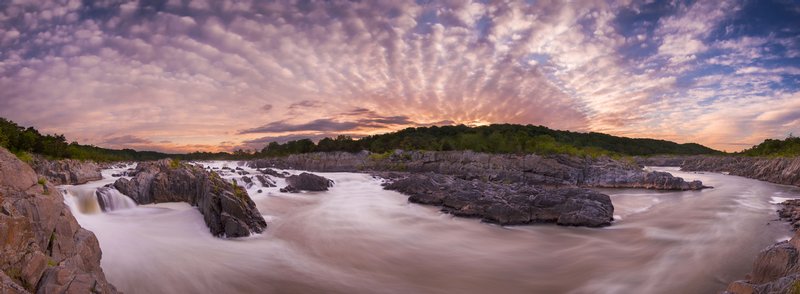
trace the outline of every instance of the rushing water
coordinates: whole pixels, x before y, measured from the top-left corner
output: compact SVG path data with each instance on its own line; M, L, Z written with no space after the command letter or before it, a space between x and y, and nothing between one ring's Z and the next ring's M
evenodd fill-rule
M437 208L408 203L407 197L395 192L382 190L379 180L363 174L324 173L337 183L329 192L290 194L279 193L277 188L250 187L248 191L269 224L264 234L227 241L211 236L198 210L184 203L170 203L122 208L104 213L92 208L91 196L96 188L114 181L112 170L104 171L105 180L78 186L63 186L66 201L72 208L80 224L96 233L103 251L102 264L109 281L126 293L610 293L713 293L724 288L729 281L744 278L756 253L764 247L788 236L789 226L775 220L775 202L785 198L800 198L800 190L739 177L709 173L688 173L668 170L688 180L698 179L716 188L701 191L665 192L642 190L602 190L613 198L616 220L612 226L598 229L544 225L503 227L439 213ZM235 163L216 162L209 165L235 167ZM279 188L286 184L278 178Z

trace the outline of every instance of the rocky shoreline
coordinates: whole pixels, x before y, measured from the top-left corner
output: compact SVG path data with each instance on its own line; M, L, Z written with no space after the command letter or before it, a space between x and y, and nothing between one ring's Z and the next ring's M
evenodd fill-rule
M800 186L800 157L788 158L783 157L777 158L751 157L737 156L707 156L699 157L687 158L681 166L682 170L693 171L725 172L734 175L780 184Z
M100 265L102 253L97 239L93 233L81 227L65 204L63 197L53 184L39 178L32 168L18 159L5 149L0 148L0 245L0 293L117 293L115 287L108 282Z
M707 187L698 181L687 182L668 173L643 171L635 162L626 162L605 157L591 158L557 155L542 156L534 154L521 155L507 154L492 154L467 151L449 151L433 152L399 150L389 154L371 154L367 152L353 153L338 152L298 154L285 157L263 159L248 161L247 165L254 168L271 168L294 169L323 172L378 172L389 171L419 173L431 172L468 179L478 179L486 181L522 183L540 186L571 186L605 188L639 188L665 190L699 190Z
M766 248L759 253L754 260L751 272L744 280L735 281L729 284L725 292L727 294L779 293L798 293L800 289L800 231L796 231L800 225L800 200L788 200L781 203L781 207L778 211L778 216L783 220L789 222L796 232L790 240L776 243Z

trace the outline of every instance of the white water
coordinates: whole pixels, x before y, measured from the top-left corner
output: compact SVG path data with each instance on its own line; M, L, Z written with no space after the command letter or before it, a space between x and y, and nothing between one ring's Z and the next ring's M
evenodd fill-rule
M442 214L436 208L407 203L407 197L395 192L382 190L379 180L363 174L324 173L337 183L329 192L287 194L278 192L278 188L261 188L259 183L247 190L269 224L265 233L241 239L225 240L211 236L198 210L183 203L149 205L103 213L80 213L75 196L116 180L112 178L79 186L64 186L69 194L66 198L81 225L95 232L103 250L102 265L109 280L125 293L711 293L721 290L729 281L744 278L757 251L777 240L788 237L789 226L775 220L773 200L800 197L800 189L737 177L711 173L695 174L668 170L689 180L698 179L716 188L701 191L665 192L642 190L602 190L612 196L617 220L610 227L597 229L543 225L503 227ZM236 168L235 162L214 162L211 166ZM239 178L238 174L225 174L225 178ZM281 179L277 179L278 187L286 185Z

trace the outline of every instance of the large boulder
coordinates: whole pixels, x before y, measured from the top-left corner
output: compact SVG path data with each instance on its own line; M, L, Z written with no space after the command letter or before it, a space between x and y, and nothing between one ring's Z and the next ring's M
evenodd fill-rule
M546 222L560 225L598 227L609 225L613 219L614 209L609 196L588 189L572 187L552 188L545 189L523 184L504 184L484 181L477 179L467 180L451 176L432 173L412 174L390 174L384 173L377 176L391 179L384 189L397 191L409 196L409 202L441 206L444 211L459 216L483 218L484 221L505 225L511 225Z
M798 231L793 238L788 241L779 242L762 250L754 260L752 270L747 279L731 282L724 293L735 294L770 293L796 293L800 288L800 231Z
M50 182L56 185L78 185L88 182L102 179L101 170L101 166L94 162L88 161L82 161L70 159L56 160L48 160L40 156L36 156L32 166L38 174L44 177Z
M327 191L329 187L333 187L333 181L324 177L309 173L304 172L298 175L293 175L286 178L287 186L281 189L282 192L314 191Z
M207 171L200 167L166 159L153 162L143 162L139 164L134 172L135 176L129 180L124 178L118 179L113 186L122 193L130 197L138 204L143 204L169 202L186 202L197 207L203 215L207 225L214 236L239 237L262 232L266 226L266 222L259 212L245 189L220 177L216 172Z
M39 183L32 168L18 160L15 156L4 149L0 147L0 271L0 293L116 293L116 289L108 283L100 266L101 252L98 242L94 234L79 225L69 209L64 203L63 197L52 184L44 182Z

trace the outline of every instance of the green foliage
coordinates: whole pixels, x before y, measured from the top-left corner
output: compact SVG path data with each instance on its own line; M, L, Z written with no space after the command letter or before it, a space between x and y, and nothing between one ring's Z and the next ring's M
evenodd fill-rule
M13 153L15 154L17 158L26 163L31 164L33 163L33 158L31 154L25 151L14 151Z
M681 144L663 140L618 137L599 133L584 133L554 130L542 126L501 124L473 127L463 125L453 126L408 128L400 131L356 139L342 135L332 138L325 138L316 143L309 139L295 140L284 143L271 142L260 151L238 150L232 153L220 152L196 152L185 154L168 154L150 151L137 151L130 149L114 150L73 142L68 144L64 135L42 135L36 129L23 127L0 117L0 145L10 150L23 160L31 161L30 153L36 153L54 159L69 158L81 160L106 161L140 161L170 158L177 160L240 160L268 156L284 156L303 153L340 151L349 152L370 151L378 156L386 156L395 149L440 151L461 150L470 150L478 152L506 153L567 154L579 156L635 156L663 154L697 155L722 153L695 143Z
M376 161L388 159L392 154L394 152L388 151L387 152L381 153L374 153L370 154L368 158Z
M232 185L234 196L244 200L248 199L248 195L246 191L243 187L239 186L236 181L232 179Z
M51 259L48 259L47 265L50 267L54 267L58 265L58 264L55 260Z
M790 134L790 136L783 140L773 139L768 139L760 144L748 149L742 151L741 154L748 156L757 156L780 157L787 157L800 156L800 138L794 136Z
M170 160L169 164L170 168L175 169L179 168L181 165L181 163L180 159L179 159L174 158Z
M340 136L335 139L327 138L320 140L316 147L309 140L292 141L282 144L272 142L255 155L260 156L281 156L300 153L334 151L355 152L365 150L373 152L372 159L379 159L395 149L440 151L461 150L470 150L479 152L504 153L571 154L569 155L594 157L603 156L673 154L715 154L720 152L695 143L681 144L663 140L627 138L598 133L584 133L554 130L541 126L501 124L477 127L455 126L409 128L396 132L370 136L355 140L349 137Z

